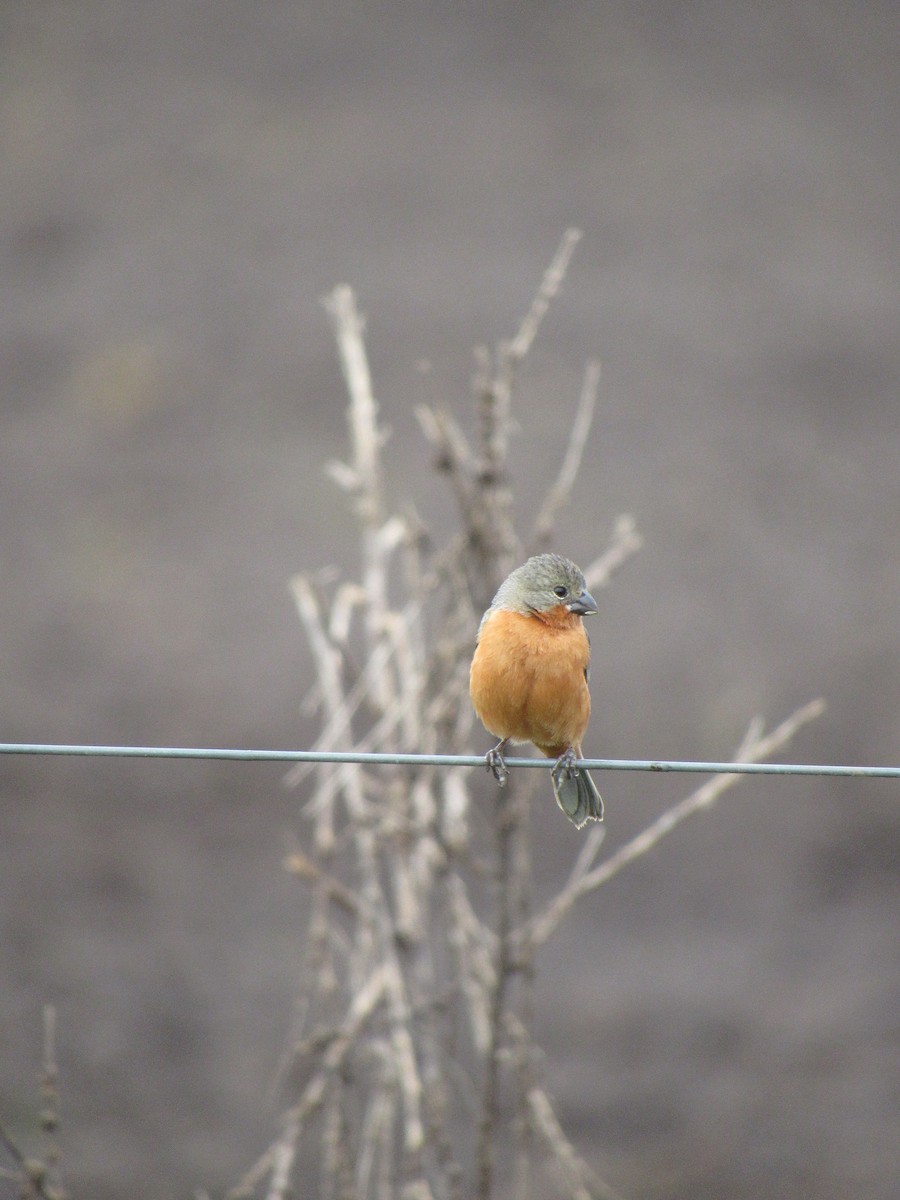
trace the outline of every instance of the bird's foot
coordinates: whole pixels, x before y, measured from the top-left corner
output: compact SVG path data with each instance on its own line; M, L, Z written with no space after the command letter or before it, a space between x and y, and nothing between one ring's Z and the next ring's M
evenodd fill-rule
M573 747L569 747L557 760L551 772L553 778L558 786L562 781L571 779L575 774L575 764L577 760L577 756Z
M508 741L504 739L488 752L485 758L485 766L493 775L499 787L505 786L509 778L509 771L505 763L503 753Z

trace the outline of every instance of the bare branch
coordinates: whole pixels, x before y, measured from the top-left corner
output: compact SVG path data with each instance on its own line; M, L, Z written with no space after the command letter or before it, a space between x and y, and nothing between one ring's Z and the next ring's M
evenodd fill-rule
M356 1196L367 1196L372 1194L372 1184L379 1162L385 1171L384 1164L390 1162L390 1143L393 1137L393 1128L396 1112L396 1098L385 1078L376 1088L366 1107L361 1133L355 1176ZM393 1182L385 1177L384 1183Z
M483 610L497 585L512 567L521 545L511 518L512 496L508 481L507 462L511 428L511 400L515 369L529 350L552 300L557 295L580 235L577 230L571 229L566 232L527 314L513 340L498 344L492 365L489 353L482 349L477 357L476 392L479 403L480 425L479 454L475 473L476 493L464 511L473 558L469 578L473 593Z
M470 489L475 467L475 459L463 432L453 417L441 409L435 410L423 404L414 408L414 414L418 420L427 439L432 445L436 453L436 470L446 471L465 480Z
M299 575L292 578L291 587L298 613L304 626L317 670L323 702L327 717L335 726L342 720L345 707L342 695L341 655L326 634L316 596L307 577ZM328 853L333 849L335 836L333 805L323 802L318 806L315 836L317 845L321 852ZM360 771L357 766L354 770L342 772L345 793L352 816L360 819L365 815L366 805L360 781ZM320 777L327 778L328 772L324 767L319 770Z
M516 960L512 935L517 919L521 919L522 890L527 887L527 878L516 873L516 853L523 820L527 819L527 806L518 803L517 788L511 787L500 792L497 802L498 810L495 823L497 839L497 949L493 983L488 998L489 1023L477 1158L477 1193L479 1200L490 1200L493 1184L496 1132L500 1122L499 1099L499 1081L506 1040L507 1016L511 982L520 965Z
M56 1011L54 1006L47 1004L43 1010L43 1045L41 1083L41 1095L43 1107L40 1117L41 1128L47 1140L43 1158L26 1156L0 1122L0 1143L14 1163L15 1170L0 1170L0 1176L15 1180L19 1189L18 1194L26 1200L69 1200L63 1185L59 1168L59 1149L56 1135L59 1127L58 1092L58 1072L55 1047Z
M684 820L714 803L721 794L747 777L739 774L725 774L713 777L688 797L664 813L646 829L622 847L592 871L573 877L542 913L522 932L521 945L530 953L545 942L579 898L607 882L628 864L647 852ZM766 737L754 736L751 742L745 738L735 762L755 762L767 758L785 745L802 726L817 718L824 710L824 701L818 698L799 709Z
M582 236L578 229L570 228L565 233L558 249L550 265L547 269L529 310L516 335L509 344L510 355L516 360L521 360L529 351L552 300L557 296L575 249Z
M565 1183L570 1200L623 1200L617 1193L597 1178L577 1153L564 1133L547 1095L542 1088L535 1086L529 1090L527 1098L532 1122L535 1130L553 1155Z
M421 1111L422 1085L418 1070L414 1045L410 1032L411 1016L402 977L395 963L387 973L388 996L392 1020L391 1040L404 1108L404 1147L407 1154L420 1152L424 1142L424 1132Z
M43 1109L41 1115L41 1125L47 1141L45 1155L48 1177L48 1189L61 1199L65 1196L60 1167L60 1149L57 1136L60 1124L59 1109L59 1079L56 1055L56 1039L57 1013L54 1005L46 1004L43 1008L43 1048L41 1082Z
M351 470L358 480L357 510L362 524L363 586L367 600L365 619L369 653L375 650L382 635L388 606L387 585L387 564L392 542L383 536L384 510L381 451L387 435L378 426L378 407L373 394L367 356L363 337L364 323L358 312L353 289L341 284L325 300L325 306L333 321L343 371L350 399L348 412L353 458ZM390 672L384 671L375 677L373 698L385 712L390 706L395 696L394 680Z
M342 907L345 912L366 918L365 909L357 895L339 880L335 878L297 849L283 859L284 869L298 878L321 884L327 897Z
M589 588L598 589L608 586L612 576L632 557L643 547L643 541L637 530L634 518L627 513L618 517L615 523L611 543L604 553L585 568L584 575Z
M601 372L599 361L591 360L587 363L578 407L570 432L568 444L558 476L544 500L535 523L533 537L534 552L544 549L550 542L557 513L569 500L577 477L588 435L592 424Z
M353 289L346 285L339 285L322 301L333 322L341 365L351 402L348 410L353 454L353 465L345 470L342 486L355 486L360 492L360 513L368 524L381 521L381 494L380 439L377 421L378 407L373 394L370 374L363 336L365 323L357 309Z

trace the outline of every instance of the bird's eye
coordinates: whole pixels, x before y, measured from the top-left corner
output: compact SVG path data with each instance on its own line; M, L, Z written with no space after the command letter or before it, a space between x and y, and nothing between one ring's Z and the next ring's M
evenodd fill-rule
M564 598L568 593L568 589L564 586L561 585L554 588L554 594L560 598Z

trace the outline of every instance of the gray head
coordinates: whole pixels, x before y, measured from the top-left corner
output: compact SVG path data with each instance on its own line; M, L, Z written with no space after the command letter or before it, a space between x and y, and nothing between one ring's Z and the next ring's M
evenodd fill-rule
M598 612L596 603L587 589L583 573L574 563L562 556L548 553L532 557L511 573L499 588L492 603L492 607L525 613L545 612L563 605L573 614L583 615Z

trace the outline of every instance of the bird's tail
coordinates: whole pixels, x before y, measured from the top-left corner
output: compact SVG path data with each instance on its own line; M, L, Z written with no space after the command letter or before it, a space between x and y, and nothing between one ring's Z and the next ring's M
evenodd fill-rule
M561 809L577 828L584 826L588 820L603 821L603 801L597 788L588 772L583 769L572 769L570 773L555 771L551 773L557 803Z

